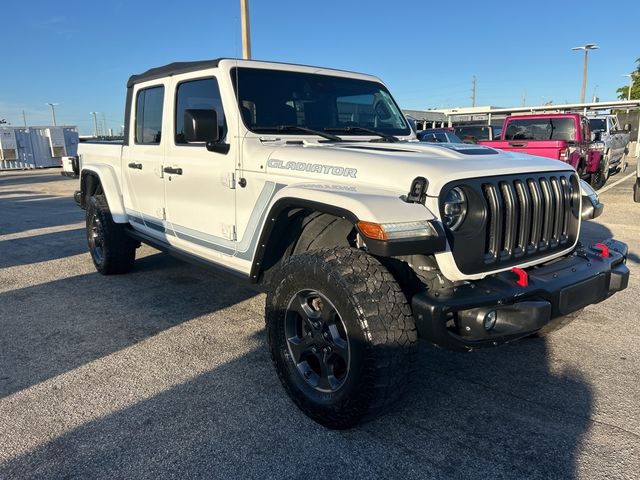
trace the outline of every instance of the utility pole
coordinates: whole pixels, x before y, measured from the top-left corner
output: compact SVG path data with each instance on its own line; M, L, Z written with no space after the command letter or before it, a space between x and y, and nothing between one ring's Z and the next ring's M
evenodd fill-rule
M98 112L90 112L91 115L93 115L94 125L94 137L98 138L98 132L97 117L97 113L100 113Z
M53 122L53 126L55 126L57 125L56 121L55 110L55 106L60 105L57 103L46 103L46 105L49 105L51 109L52 113Z
M24 126L27 127L27 124L26 115L24 110L22 110L22 114L23 118Z
M522 98L522 107L526 106L526 95L527 97L526 89L523 93Z
M475 74L472 78L472 97L471 95L472 103L472 107L475 107L476 105L476 77Z
M579 47L575 47L570 50L584 50L583 76L582 86L581 90L580 103L584 103L585 99L586 89L587 75L588 55L588 51L591 50L597 49L600 47L596 44L586 44Z
M250 30L249 7L249 0L241 0L241 20L242 36L243 58L246 59L251 59L251 49Z
M103 111L102 113L103 125L103 130L102 132L106 137L107 133L107 124L106 115Z

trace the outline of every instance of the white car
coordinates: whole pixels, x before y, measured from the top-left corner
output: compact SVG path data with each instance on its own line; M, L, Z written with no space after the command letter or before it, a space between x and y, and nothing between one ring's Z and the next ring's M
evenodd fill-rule
M478 145L419 143L390 92L378 78L368 75L309 66L229 59L171 64L129 78L123 144L80 144L80 187L75 199L85 209L88 246L96 269L105 275L129 272L134 266L136 248L142 242L241 277L266 288L266 329L274 365L287 393L306 415L329 428L347 428L387 410L405 391L413 372L418 337L450 349L466 351L500 344L563 326L568 315L627 287L626 245L609 239L591 247L578 243L582 218L594 218L603 208L592 191L583 195L577 174L569 165L549 159L502 152Z

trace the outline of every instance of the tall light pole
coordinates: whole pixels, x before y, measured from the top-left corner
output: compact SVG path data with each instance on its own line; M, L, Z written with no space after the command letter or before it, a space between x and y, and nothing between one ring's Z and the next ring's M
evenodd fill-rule
M584 50L583 80L581 92L580 103L584 103L585 99L586 87L587 75L588 53L589 50L599 49L599 46L595 44L586 44L579 47L575 47L570 50Z
M251 48L250 31L249 8L249 0L241 0L241 19L242 37L243 59L251 59Z
M628 77L629 79L628 96L627 100L630 101L631 99L631 92L633 84L634 74L633 73L629 74L625 74L621 76Z
M55 106L57 106L60 104L56 103L46 103L46 105L49 105L51 109L53 121L53 125L55 126L57 125L56 121L55 110Z
M98 138L98 133L97 118L97 114L100 112L90 112L91 115L93 115L94 125L94 137Z

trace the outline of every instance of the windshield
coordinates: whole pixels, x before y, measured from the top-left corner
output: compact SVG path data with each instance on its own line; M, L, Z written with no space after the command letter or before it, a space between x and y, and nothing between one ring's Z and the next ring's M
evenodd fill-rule
M576 141L576 136L575 123L573 118L561 117L559 118L519 119L509 121L507 126L505 136L505 140L555 140Z
M385 87L380 83L336 76L276 70L248 68L236 68L230 72L244 123L252 131L276 133L283 131L277 127L288 126L303 127L319 131L327 130L337 134L343 129L343 134L372 136L371 132L359 131L358 128L365 128L388 135L410 135L411 131L404 116ZM309 134L301 130L289 129L286 134Z
M490 126L460 126L455 128L455 133L464 140L466 136L471 138L470 139L475 141L482 140L490 140Z
M593 132L598 131L606 131L606 119L590 119L589 122L591 131Z
M419 135L419 140L424 142L441 143L464 143L458 136L451 132L421 132Z

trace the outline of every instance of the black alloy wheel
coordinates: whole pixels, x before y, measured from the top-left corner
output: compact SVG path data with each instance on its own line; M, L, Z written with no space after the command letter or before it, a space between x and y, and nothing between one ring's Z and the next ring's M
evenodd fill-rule
M90 225L88 231L88 241L90 252L95 262L99 264L103 264L104 252L104 234L102 224L96 212L94 213L90 220Z
M346 328L340 314L332 302L324 295L317 291L308 289L297 292L290 300L285 315L285 333L289 351L299 373L308 384L319 392L335 392L345 383L349 371L350 357L350 348Z

